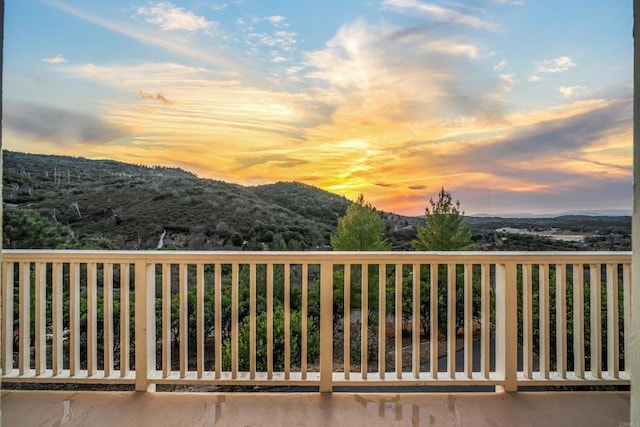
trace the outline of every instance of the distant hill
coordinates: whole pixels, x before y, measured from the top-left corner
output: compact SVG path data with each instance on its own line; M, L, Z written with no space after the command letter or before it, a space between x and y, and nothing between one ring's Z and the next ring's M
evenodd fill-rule
M52 223L67 227L75 240L84 247L118 249L266 250L328 250L331 235L336 232L337 223L351 202L343 197L302 183L286 182L250 187L202 178L182 169L128 164L111 160L90 160L78 157L32 154L4 151L3 199L5 211L17 208L33 210ZM479 248L491 250L507 248L517 250L555 249L626 249L630 225L630 217L580 217L531 218L466 217L467 222L477 238ZM535 237L514 236L511 243L505 244L505 236L495 237L495 230L502 227L523 228L556 228L594 233L600 237L609 235L596 246L567 244L558 248L558 243ZM424 223L424 217L410 217L379 211L386 224L385 236L392 244L393 250L411 250L411 241L416 237L416 225Z
M296 182L278 182L274 184L264 185L247 188L253 193L266 202L273 204L307 218L312 218L332 228L336 226L338 219L345 214L347 208L351 203L348 199L336 195L315 187Z
M539 231L553 229L557 229L575 232L599 232L603 233L614 232L630 232L631 222L631 217L627 216L600 216L578 215L563 215L563 216L530 218L478 217L472 216L464 218L468 224L472 229L489 230L493 230L504 227L521 228L525 228L534 231Z
M32 209L55 222L69 226L77 238L94 246L139 249L158 248L161 234L167 231L162 248L191 249L301 249L324 247L349 203L346 199L319 189L295 183L278 183L271 186L247 187L209 179L201 179L189 172L176 168L138 166L109 160L88 160L83 158L19 153L4 151L4 186L3 199L7 208L16 207Z
M633 214L631 209L600 209L598 210L582 210L570 211L552 214L545 213L543 214L521 213L512 214L506 213L500 214L500 218L529 218L533 219L540 218L555 218L563 216L576 216L580 217L587 216L601 216L608 217L625 216L629 217ZM472 217L476 217L480 218L487 217L496 217L495 215L481 213L470 215Z
M541 217L513 218L491 217L466 217L466 222L474 232L478 249L489 250L551 250L555 251L578 250L588 250L627 251L631 249L631 216L605 216L565 215L547 218ZM567 235L582 236L581 240L563 240ZM513 230L511 233L502 229ZM555 234L556 238L548 237Z

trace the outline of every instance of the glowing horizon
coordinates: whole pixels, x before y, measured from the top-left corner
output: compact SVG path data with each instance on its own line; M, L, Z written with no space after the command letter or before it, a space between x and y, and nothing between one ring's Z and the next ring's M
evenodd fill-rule
M429 199L445 186L468 214L547 213L585 209L631 209L632 189L632 67L631 6L566 2L489 0L477 8L439 1L383 0L343 5L339 2L281 5L267 1L95 1L90 9L82 1L28 0L6 4L5 32L4 147L16 151L112 159L132 163L180 167L203 177L250 185L296 180L354 199L361 193L378 209L408 215L422 215ZM538 30L543 16L545 30Z

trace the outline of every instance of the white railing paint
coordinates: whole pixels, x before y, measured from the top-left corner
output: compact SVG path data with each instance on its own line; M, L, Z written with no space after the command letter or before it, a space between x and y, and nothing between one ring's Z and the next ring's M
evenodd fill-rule
M2 266L2 319L1 364L3 381L115 384L135 384L136 390L152 392L157 384L277 385L312 385L327 393L337 386L372 385L491 385L500 390L516 391L519 385L570 385L629 384L629 372L619 349L629 349L629 338L619 339L620 323L625 333L629 328L631 277L631 254L626 252L360 252L184 252L4 250ZM275 294L281 292L284 315L284 369L275 369ZM421 316L428 319L430 336L439 338L438 311L448 314L444 336L445 368L438 368L439 339L431 340L427 348L421 341ZM292 360L292 293L300 287L301 360ZM248 371L241 369L240 313L248 303ZM258 298L265 298L267 337L258 342ZM310 319L310 286L319 285L319 319ZM309 336L319 331L319 362L310 364ZM360 330L360 361L351 361L351 332ZM334 326L344 329L343 351L334 355ZM258 350L267 352L266 369L258 369ZM368 343L378 344L377 361L369 359ZM230 363L222 364L224 343L228 343ZM240 285L249 287L247 300L240 300ZM402 339L404 321L412 326L406 341ZM189 307L189 294L195 289L195 310ZM403 345L409 348L408 363L403 363ZM403 318L403 304L407 301L410 319ZM342 303L345 310L334 314L334 303ZM275 283L275 268L282 270L282 280ZM432 362L427 368L423 355L425 347ZM135 306L135 320L130 323L130 303ZM339 302L333 291L341 288L344 297ZM462 364L456 361L456 351L464 351ZM222 301L223 291L230 288L230 300ZM172 313L172 298L177 298L178 310ZM351 294L353 285L361 288L361 295ZM369 326L377 327L377 336L368 334ZM156 333L156 310L162 331ZM344 279L337 282L335 273L342 272ZM195 326L191 328L188 320L195 315ZM213 363L207 364L207 354L213 354ZM459 314L458 295L464 300ZM590 336L585 336L585 326L590 325ZM377 309L369 311L369 303L377 304ZM369 290L379 298L370 301ZM222 318L227 309L231 319ZM360 307L359 317L353 308ZM553 339L556 351L551 354Z

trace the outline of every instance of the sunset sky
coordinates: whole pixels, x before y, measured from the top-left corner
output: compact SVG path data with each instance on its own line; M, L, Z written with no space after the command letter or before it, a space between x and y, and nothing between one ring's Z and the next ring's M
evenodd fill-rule
M460 1L420 0L175 0L171 1L93 0L6 0L5 10L3 148L15 151L113 159L137 164L179 166L202 177L249 185L298 180L353 199L361 192L377 209L418 216L443 185L469 214L550 213L591 209L632 209L632 2L619 0L494 0Z

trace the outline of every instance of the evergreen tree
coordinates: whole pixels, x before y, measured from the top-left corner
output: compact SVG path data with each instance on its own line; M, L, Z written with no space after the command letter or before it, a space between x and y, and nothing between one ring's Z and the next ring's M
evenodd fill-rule
M430 198L431 208L427 207L425 210L426 225L417 227L418 237L411 243L414 249L420 251L456 251L469 250L473 248L470 231L463 219L464 212L460 210L460 201L453 202L450 192L446 191L443 187L439 193L437 202Z
M339 221L336 235L331 236L331 243L333 250L340 251L386 251L391 249L391 244L385 240L382 233L384 228L385 222L374 210L370 203L365 203L363 195L361 193L357 202L349 206L345 215Z
M13 208L15 209L4 209L3 214L3 248L8 249L68 249L77 246L73 241L68 229L62 226L52 224L44 217L37 212L30 210Z

